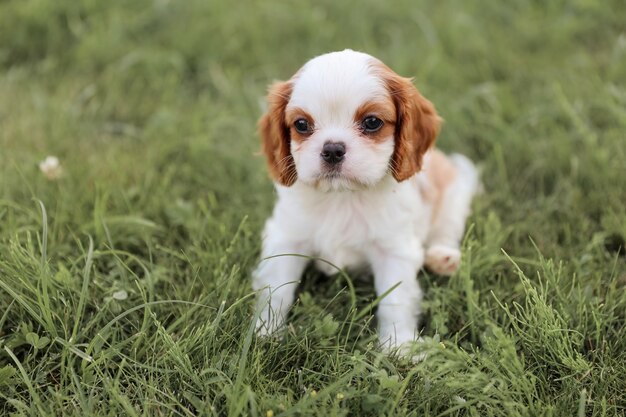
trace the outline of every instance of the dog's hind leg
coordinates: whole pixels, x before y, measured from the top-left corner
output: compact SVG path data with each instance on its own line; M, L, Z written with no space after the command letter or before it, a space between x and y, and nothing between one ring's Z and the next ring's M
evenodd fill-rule
M460 246L464 232L466 220L470 212L472 198L478 190L479 184L478 171L470 160L462 155L456 154L449 157L439 153L430 160L431 164L438 163L439 167L434 169L430 168L428 174L435 186L439 186L430 232L426 241L425 264L428 269L440 275L452 275L459 268L461 257ZM431 178L437 174L441 178Z

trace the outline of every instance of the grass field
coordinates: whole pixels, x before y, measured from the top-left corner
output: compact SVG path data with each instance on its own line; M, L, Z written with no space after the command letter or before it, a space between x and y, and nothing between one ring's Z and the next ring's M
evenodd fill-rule
M622 1L412 1L314 2L169 0L0 0L0 415L225 416L612 416L626 413L626 10ZM364 277L341 275L329 278L308 271L284 340L257 339L253 334L254 306L249 277L259 255L261 227L275 199L259 148L255 129L267 83L288 77L308 59L320 53L350 47L377 56L402 75L410 76L446 119L438 147L465 153L482 166L485 192L476 200L464 245L464 261L459 273L449 278L419 274L425 293L423 332L428 359L418 364L380 354L375 343L372 285ZM48 154L59 157L65 175L49 181L37 166Z

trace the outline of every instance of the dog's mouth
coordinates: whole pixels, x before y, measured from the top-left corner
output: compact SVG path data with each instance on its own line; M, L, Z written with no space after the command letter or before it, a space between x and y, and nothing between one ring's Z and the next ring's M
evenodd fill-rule
M342 168L341 164L337 165L334 165L323 168L321 173L318 175L318 179L331 179L340 178L344 176L342 172Z
M340 166L335 166L327 167L320 172L316 177L314 183L315 187L322 190L329 191L354 190L362 189L368 186L368 184L366 184L358 178L345 172Z

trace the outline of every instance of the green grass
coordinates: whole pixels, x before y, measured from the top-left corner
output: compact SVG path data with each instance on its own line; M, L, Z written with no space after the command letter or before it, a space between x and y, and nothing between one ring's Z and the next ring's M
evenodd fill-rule
M0 0L0 415L257 416L370 416L611 416L626 413L626 9L620 1L421 1L305 2L188 0L184 1ZM326 278L309 270L283 340L260 340L253 336L254 306L249 277L259 255L259 232L275 200L254 129L267 83L289 77L303 62L319 53L348 47L372 53L403 75L414 76L421 91L434 102L446 121L438 147L465 153L482 166L485 193L476 200L464 246L464 264L451 279L420 273L425 299L423 322L427 359L417 365L378 353L370 303L374 300L371 284L354 275ZM36 165L48 155L58 155L66 174L59 181L47 181Z

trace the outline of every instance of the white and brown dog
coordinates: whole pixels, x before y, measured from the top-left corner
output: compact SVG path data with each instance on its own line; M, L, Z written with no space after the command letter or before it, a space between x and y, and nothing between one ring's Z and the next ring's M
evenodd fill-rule
M258 305L260 316L257 325L260 334L271 334L281 327L294 298L294 292L310 256L329 261L315 263L325 273L337 272L328 263L344 268L369 266L373 273L376 292L379 296L394 288L379 302L377 314L380 342L387 347L403 346L417 338L418 317L422 295L417 279L418 272L424 265L437 274L451 275L457 270L461 259L460 245L472 198L478 186L477 171L468 159L459 155L448 157L433 147L441 122L432 103L420 95L410 79L401 77L374 57L350 50L325 54L310 60L289 81L272 84L268 97L269 109L258 123L263 147L278 195L276 206L264 229L262 259L254 274L253 287L259 291ZM275 256L285 254L298 254L306 256Z

